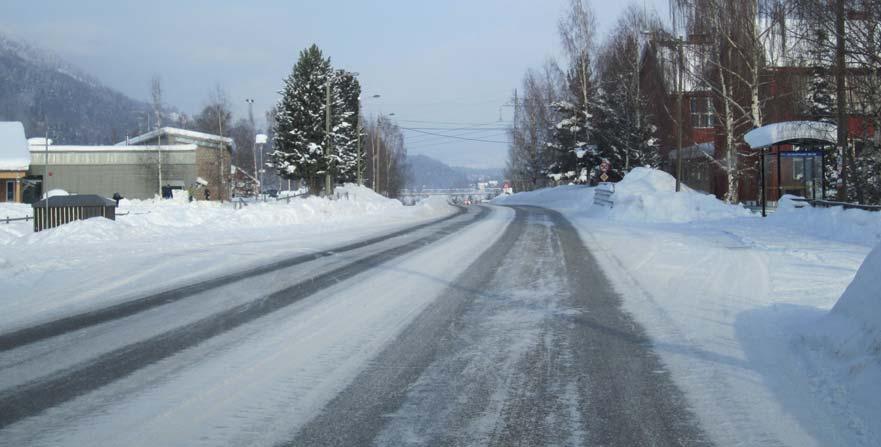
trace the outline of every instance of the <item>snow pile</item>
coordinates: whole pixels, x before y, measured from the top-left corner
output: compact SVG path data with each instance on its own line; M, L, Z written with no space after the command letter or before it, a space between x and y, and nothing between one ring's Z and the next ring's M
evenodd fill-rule
M416 207L404 207L399 201L386 198L363 186L347 185L336 189L339 199L335 200L313 197L291 199L289 204L285 200L251 203L239 209L218 202L169 200L120 200L116 221L97 219L73 222L45 232L32 233L32 223L18 222L0 230L0 245L20 244L35 245L76 244L94 242L104 242L151 238L171 239L189 237L187 230L201 232L216 232L221 235L228 231L307 224L344 223L371 216L407 217L424 218L451 213L453 208L445 201L428 201ZM14 210L17 217L31 214L30 205L18 205L7 209Z
M565 185L549 188L545 188L527 192L522 192L511 195L505 195L499 196L492 200L492 203L503 205L517 205L540 206L554 209L560 211L571 211L576 212L590 209L593 205L594 193L594 188L576 185Z
M871 246L881 241L881 212L875 212L856 209L846 209L842 207L822 208L814 208L806 204L793 200L794 196L785 196L779 201L777 211L768 217L769 222L781 225L803 234L807 234L820 238Z
M682 192L675 192L675 178L662 171L650 168L636 167L617 183L612 198L614 205L611 209L603 206L595 206L593 202L593 188L572 185L538 190L495 199L494 203L512 205L531 205L547 207L566 212L579 211L591 217L603 217L618 221L658 223L716 220L753 215L750 211L739 205L729 205L712 196L695 191L683 186Z
M881 401L877 400L881 392L881 278L881 245L877 245L864 261L853 280L830 312L814 324L805 327L802 332L801 347L809 362L808 372L814 384L825 386L834 384L834 393L828 393L825 398L844 408L844 416L850 420L854 430L860 434L872 428L863 426L871 421L858 415L881 416Z
M613 196L614 207L607 213L612 220L639 222L686 222L723 219L751 215L749 211L739 205L729 205L710 195L694 191L684 186L680 192L675 192L675 178L666 172L649 168L637 167L628 173L615 187L615 192Z
M830 313L830 318L839 318L843 317L851 320L846 333L839 334L839 354L852 353L859 355L867 355L872 358L876 367L881 365L881 279L879 275L881 271L881 243L867 256L853 280Z
M404 206L401 202L380 196L367 188L348 185L337 189L341 198L333 200L311 197L265 202L251 202L246 206L204 201L184 202L173 200L121 200L115 221L99 218L72 222L40 233L33 233L33 220L0 224L0 282L3 286L0 326L23 325L35 318L78 311L162 288L169 288L288 257L336 247L448 216L458 210L445 201L431 200L416 206ZM30 205L1 204L0 214L21 217L33 214ZM39 281L41 288L32 286Z

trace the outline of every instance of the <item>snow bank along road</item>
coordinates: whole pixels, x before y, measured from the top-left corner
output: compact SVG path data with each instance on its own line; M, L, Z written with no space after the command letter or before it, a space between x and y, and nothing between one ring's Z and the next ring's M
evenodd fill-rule
M476 207L448 219L334 250L298 258L0 335L0 445L413 445L434 444L497 445L528 444L703 445L708 443L639 326L620 309L620 301L570 224L556 212L535 208Z

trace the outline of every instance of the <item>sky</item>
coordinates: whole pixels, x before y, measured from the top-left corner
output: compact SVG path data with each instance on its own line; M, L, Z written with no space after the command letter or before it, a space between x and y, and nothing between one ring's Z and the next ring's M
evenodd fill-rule
M282 79L289 74L301 50L315 42L331 59L333 66L358 73L364 93L363 109L366 115L389 114L403 130L409 154L424 154L455 166L503 168L508 155L504 127L512 112L506 106L525 71L559 55L557 23L569 0L381 0L373 1L341 0L309 1L283 0L150 0L3 0L0 31L55 53L120 92L142 101L148 98L151 77L158 75L163 83L164 102L192 115L201 110L215 86L224 88L238 118L247 116L246 98L254 98L254 111L259 127L264 111L277 102ZM602 39L629 2L589 0L598 20L598 38ZM655 9L665 16L667 0L630 0ZM456 135L485 141L472 141L432 136L424 132ZM451 127L464 130L437 130Z

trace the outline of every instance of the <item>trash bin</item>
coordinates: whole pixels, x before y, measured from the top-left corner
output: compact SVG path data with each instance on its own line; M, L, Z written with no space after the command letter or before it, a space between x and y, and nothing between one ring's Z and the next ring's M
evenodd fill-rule
M56 196L43 199L33 204L34 214L34 231L38 232L44 229L53 228L77 220L82 220L94 217L103 217L115 221L116 202L97 195L71 195L69 196Z

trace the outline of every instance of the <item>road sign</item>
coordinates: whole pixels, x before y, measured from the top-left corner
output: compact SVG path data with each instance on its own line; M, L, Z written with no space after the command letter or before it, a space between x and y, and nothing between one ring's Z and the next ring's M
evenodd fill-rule
M608 176L604 171L599 178L604 182L608 181L609 177Z

